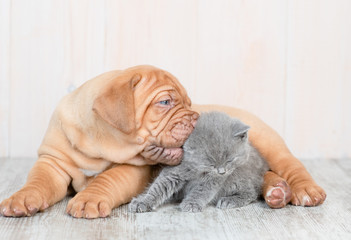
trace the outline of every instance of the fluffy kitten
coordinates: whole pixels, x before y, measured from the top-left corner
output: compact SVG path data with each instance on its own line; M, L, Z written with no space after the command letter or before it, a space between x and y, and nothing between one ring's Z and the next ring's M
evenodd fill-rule
M197 123L195 129L183 146L184 150L184 155L181 164L177 166L167 166L163 168L159 175L151 185L146 192L133 199L129 206L129 211L134 212L143 212L150 211L160 205L170 200L183 199L180 205L181 211L194 212L199 212L208 204L215 204L219 208L233 208L245 206L257 199L261 192L264 174L268 169L267 163L262 159L258 153L250 144L248 140L248 133L249 127L237 119L234 119L223 113L218 112L202 113Z

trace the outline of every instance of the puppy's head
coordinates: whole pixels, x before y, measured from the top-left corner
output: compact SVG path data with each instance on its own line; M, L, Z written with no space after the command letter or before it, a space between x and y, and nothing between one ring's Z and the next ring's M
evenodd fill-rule
M118 76L108 82L105 88L94 102L93 109L98 115L111 125L122 132L131 136L136 142L145 146L144 150L139 154L155 163L163 163L171 165L179 164L183 151L181 147L192 131L193 131L198 115L195 111L190 110L191 102L184 88L174 76L163 70L150 66L137 66L120 72Z

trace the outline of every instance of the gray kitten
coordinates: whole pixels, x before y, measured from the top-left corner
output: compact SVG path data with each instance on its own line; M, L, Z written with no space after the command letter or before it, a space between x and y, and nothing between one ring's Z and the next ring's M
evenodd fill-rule
M134 212L143 212L150 211L160 205L170 200L176 200L183 199L180 205L181 211L194 212L199 212L208 204L216 204L217 208L232 208L241 207L247 205L256 199L261 193L264 173L268 170L268 165L260 156L258 152L251 146L248 140L248 133L249 127L237 119L234 119L223 113L217 112L211 112L209 113L203 113L198 120L195 129L183 146L184 150L184 155L181 164L177 166L167 166L163 168L159 175L151 185L146 192L133 199L129 206L129 211Z

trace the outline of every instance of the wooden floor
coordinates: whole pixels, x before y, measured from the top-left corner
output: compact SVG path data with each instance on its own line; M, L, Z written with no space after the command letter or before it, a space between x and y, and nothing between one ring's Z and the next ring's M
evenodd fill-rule
M283 209L275 210L268 208L262 200L240 209L219 210L211 206L201 213L183 213L178 211L176 205L164 206L155 212L138 214L129 214L125 205L114 210L109 218L92 220L75 219L65 214L64 210L69 198L65 199L56 205L43 212L28 218L10 218L0 217L0 239L8 240L15 239L46 239L90 239L94 240L101 239L148 239L152 240L163 239L171 240L176 239L186 240L205 239L336 239L351 239L351 160L333 160L320 159L304 161L305 165L317 182L326 190L328 195L327 200L322 206L310 208L298 207L290 205ZM26 176L30 168L34 164L35 159L0 159L0 200L4 199L21 187L25 181Z

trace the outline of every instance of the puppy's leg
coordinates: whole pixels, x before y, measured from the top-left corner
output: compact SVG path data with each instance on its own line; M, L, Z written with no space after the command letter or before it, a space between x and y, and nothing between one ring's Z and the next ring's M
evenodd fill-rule
M41 211L56 203L64 198L67 192L67 188L71 180L69 176L57 165L55 161L44 157L40 157L30 172L26 183L20 190L7 199L6 199L0 203L0 213L5 216L18 217L34 215L37 211Z
M292 195L291 202L293 205L308 206L316 206L322 204L326 198L326 194L322 188L318 186L300 161L290 154L281 160L271 161L270 165L272 170L277 173L283 178L286 179L291 189Z
M89 218L106 217L110 214L112 209L128 202L134 197L143 191L151 179L151 166L119 165L100 174L90 183L86 189L80 192L73 198L69 201L66 212L72 216L78 218Z
M262 122L257 120L252 130L250 139L252 143L266 160L268 162L270 169L278 175L272 175L268 178L265 178L266 181L274 182L275 184L282 180L281 178L285 179L291 188L292 196L291 203L295 205L308 206L315 206L323 203L326 197L326 195L323 189L317 185L301 162L291 154L282 138L272 129ZM265 181L265 185L269 185L269 183Z
M263 196L268 206L272 208L281 208L285 206L290 202L291 198L291 191L289 186L285 180L273 172L271 171L267 171L264 177L263 194Z
M275 184L282 180L281 178L285 179L291 188L292 196L291 203L295 205L308 206L315 206L323 203L326 197L324 190L318 186L300 161L292 155L281 137L272 129L263 123L256 123L259 128L253 128L250 139L253 144L267 161L271 170L278 175L272 175L264 180L276 183ZM265 185L269 185L269 183L265 181Z

